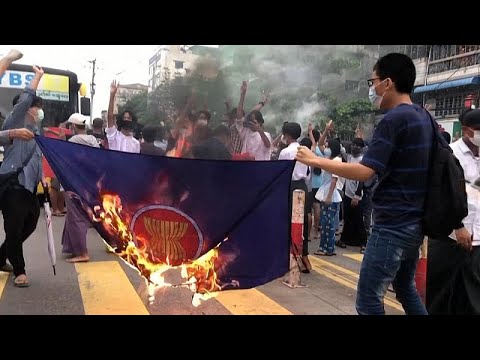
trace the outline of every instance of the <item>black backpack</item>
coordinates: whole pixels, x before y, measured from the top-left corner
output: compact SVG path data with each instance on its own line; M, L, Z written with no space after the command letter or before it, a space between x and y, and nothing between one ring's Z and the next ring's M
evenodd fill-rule
M433 145L431 151L427 190L425 201L423 220L423 231L426 236L437 239L447 238L462 222L464 218L468 215L468 207L466 189L466 183L463 169L449 145L440 134L438 127L428 112L433 130Z

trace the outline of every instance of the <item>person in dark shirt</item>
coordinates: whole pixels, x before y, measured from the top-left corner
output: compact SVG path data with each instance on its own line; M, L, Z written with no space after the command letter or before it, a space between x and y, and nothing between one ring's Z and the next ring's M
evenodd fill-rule
M158 126L153 125L149 125L143 128L143 134L144 142L140 144L140 152L141 154L161 156L165 156L165 151L159 147L155 146L154 142L157 138L157 135L160 130Z
M192 149L193 157L196 159L219 160L231 160L232 156L229 150L230 135L231 135L230 129L224 125L220 125L216 128L215 128L210 138L198 145L194 145Z
M416 77L415 65L409 57L403 54L391 53L379 59L373 69L372 77L368 80L370 102L378 108L388 110L376 129L367 152L359 164L333 162L327 159L317 157L308 149L300 147L296 159L310 166L318 167L348 179L366 181L378 173L380 181L373 195L374 223L362 263L357 292L356 309L359 314L385 314L383 299L390 284L393 285L397 297L408 315L426 315L427 312L415 287L415 275L419 254L419 250L424 238L421 224L423 216L431 145L433 141L432 125L428 114L423 107L413 104L410 97Z
M105 134L103 126L104 124L103 119L99 118L95 118L92 123L92 130L91 132L87 132L87 134L92 135L96 138L101 148L104 148Z

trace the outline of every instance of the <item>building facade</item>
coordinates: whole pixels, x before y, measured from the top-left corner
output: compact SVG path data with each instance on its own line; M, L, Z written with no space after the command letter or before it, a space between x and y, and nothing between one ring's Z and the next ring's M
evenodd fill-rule
M151 92L160 85L160 83L166 79L173 79L177 77L183 77L190 74L201 59L209 56L216 51L216 49L202 46L200 45L161 45L156 48L154 55L149 60L149 78L148 91Z
M394 51L405 53L413 59L417 69L417 76L412 97L416 103L428 106L435 119L454 137L461 136L461 126L458 120L460 114L464 108L473 105L478 108L480 91L480 45L388 45L381 47L381 54Z
M117 92L115 99L114 108L114 113L117 114L119 106L125 105L128 100L132 97L148 90L148 86L136 83L138 84L129 84L125 85L119 84Z

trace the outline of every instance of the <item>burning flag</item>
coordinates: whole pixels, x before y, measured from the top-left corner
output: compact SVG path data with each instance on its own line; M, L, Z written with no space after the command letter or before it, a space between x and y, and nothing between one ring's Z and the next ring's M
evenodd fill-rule
M42 137L35 138L69 196L74 197L88 215L98 232L123 260L139 271L153 289L164 286L176 287L181 286L189 287L197 296L206 296L219 290L256 287L282 276L289 270L289 239L290 227L288 209L289 190L294 161L260 162L212 161L168 158L103 150ZM164 273L171 269L180 269L184 281L173 285L165 282Z

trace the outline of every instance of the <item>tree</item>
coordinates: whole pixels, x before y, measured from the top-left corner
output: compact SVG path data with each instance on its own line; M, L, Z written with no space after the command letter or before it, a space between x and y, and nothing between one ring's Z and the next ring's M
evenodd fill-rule
M150 93L148 97L147 114L145 121L147 123L155 123L157 124L162 121L166 123L170 123L174 121L176 113L176 109L172 91L172 82L168 68L164 73L162 81L159 86Z
M118 111L120 114L127 110L132 112L138 117L136 118L142 119L146 117L147 105L148 93L149 92L145 91L134 95L127 100L125 104L118 107Z
M329 114L330 118L334 121L336 133L343 139L351 139L358 124L369 125L373 120L373 115L375 110L369 100L365 99L356 99L335 107L334 107Z

